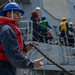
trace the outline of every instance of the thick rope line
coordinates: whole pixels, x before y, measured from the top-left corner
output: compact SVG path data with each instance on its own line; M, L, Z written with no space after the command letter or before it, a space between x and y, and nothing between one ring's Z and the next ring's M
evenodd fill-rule
M31 44L31 46L32 46L38 51L46 58L55 65L70 75L74 75L71 73L67 70L54 61L50 58L45 55L42 51L38 49L35 45Z

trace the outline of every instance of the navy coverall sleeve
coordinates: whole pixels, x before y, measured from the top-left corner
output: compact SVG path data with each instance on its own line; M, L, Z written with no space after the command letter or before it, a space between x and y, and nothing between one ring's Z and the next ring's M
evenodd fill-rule
M48 20L46 23L47 27L51 28L52 29L50 25L49 27Z
M68 23L66 23L67 31L69 31L69 28Z
M4 49L4 51L8 59L12 66L13 64L14 67L21 68L33 68L34 62L33 61L29 59L21 53L19 49L19 45L17 40L16 35L14 31L10 26L6 25L5 25L1 27L0 28L0 40L2 45Z
M35 22L38 21L34 18L36 18L36 14L32 14L31 19L34 23Z

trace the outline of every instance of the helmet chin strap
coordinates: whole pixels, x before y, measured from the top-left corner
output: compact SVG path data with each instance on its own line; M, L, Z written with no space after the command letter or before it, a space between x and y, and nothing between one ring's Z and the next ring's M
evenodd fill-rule
M14 19L13 16L13 10L11 11L12 15L12 19Z
M10 0L9 0L9 2L13 2Z

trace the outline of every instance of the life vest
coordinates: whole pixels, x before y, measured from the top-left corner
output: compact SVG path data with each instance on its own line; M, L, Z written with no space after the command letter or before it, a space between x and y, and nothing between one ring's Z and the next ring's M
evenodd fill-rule
M48 39L49 38L51 37L51 33L49 32L47 32Z
M16 21L9 18L1 17L0 17L0 26L6 25L6 24L13 28L13 29L15 33L19 44L19 48L21 51L22 53L23 47L23 41L21 33L17 26L16 22L14 22ZM8 60L5 53L1 43L1 40L0 42L0 60L3 60L8 62Z
M46 24L47 20L42 20L44 21L40 21L40 29L43 30L47 30L47 25Z
M35 14L36 15L35 20L39 22L40 21L39 14L35 11L34 11L30 14Z
M67 30L66 22L62 22L60 25L60 30Z

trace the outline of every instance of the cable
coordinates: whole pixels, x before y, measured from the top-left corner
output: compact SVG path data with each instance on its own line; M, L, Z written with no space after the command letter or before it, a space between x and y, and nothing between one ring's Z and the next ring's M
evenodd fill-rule
M61 66L50 58L45 55L42 51L38 49L35 45L31 44L31 46L32 46L38 51L46 58L55 65L70 75L74 75L71 73L63 67Z

